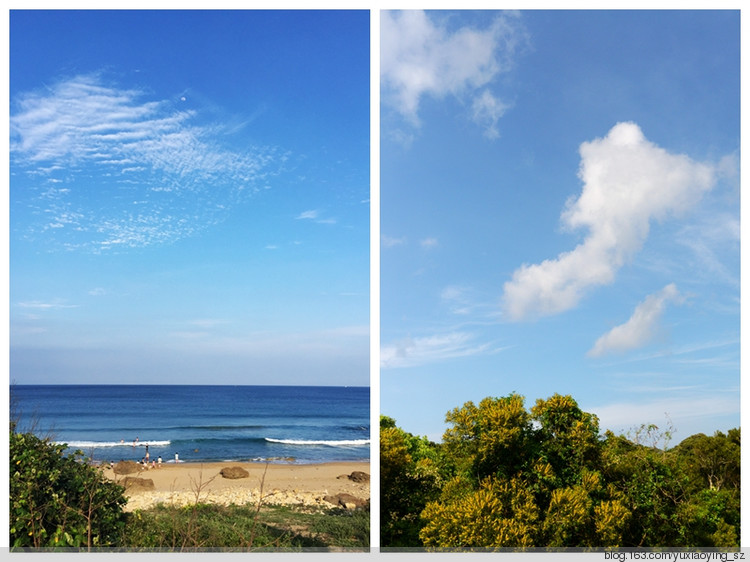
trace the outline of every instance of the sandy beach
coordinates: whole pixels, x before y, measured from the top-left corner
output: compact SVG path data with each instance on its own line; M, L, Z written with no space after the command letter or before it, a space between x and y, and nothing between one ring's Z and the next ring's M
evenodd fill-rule
M338 505L352 508L357 504L368 501L370 496L369 462L343 462L312 464L274 464L227 462L195 463L164 464L159 468L146 469L130 474L115 474L112 468L106 467L103 472L107 477L122 484L129 478L128 483L125 494L128 499L126 511L148 508L158 503L181 505L195 503L196 495L201 503L232 504L256 504L262 495L264 504L278 504L332 507ZM221 470L238 466L247 471L247 477L233 479L223 476Z

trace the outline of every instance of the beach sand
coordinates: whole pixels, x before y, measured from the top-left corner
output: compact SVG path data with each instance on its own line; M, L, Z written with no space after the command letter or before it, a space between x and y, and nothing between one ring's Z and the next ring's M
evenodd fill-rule
M158 503L163 503L180 506L196 503L196 494L201 503L256 505L262 494L264 504L277 504L334 507L338 494L341 506L352 508L359 502L370 501L369 462L343 462L312 464L275 464L228 462L211 463L172 463L126 475L118 475L108 466L103 473L109 478L122 484L126 477L135 478L148 484L148 480L153 481L153 488L136 485L127 486L125 494L128 500L125 510L146 509ZM248 477L236 479L225 478L219 471L231 467L242 467L249 473ZM364 482L350 478L352 473L362 472L368 475Z

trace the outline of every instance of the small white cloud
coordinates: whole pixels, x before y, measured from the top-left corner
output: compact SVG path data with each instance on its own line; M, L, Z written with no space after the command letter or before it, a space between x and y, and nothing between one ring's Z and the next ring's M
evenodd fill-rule
M591 357L599 357L607 354L624 352L639 348L651 342L656 335L659 323L667 303L681 301L681 295L674 284L669 284L659 292L648 296L645 300L638 304L629 320L623 324L617 326L599 338L592 349L586 354Z
M426 238L420 241L420 245L424 248L433 248L438 246L438 240L435 238L429 237L431 238Z
M616 272L639 252L648 236L651 222L679 214L694 206L715 183L715 169L707 164L695 162L686 156L672 154L648 141L635 123L619 123L612 128L606 137L582 144L580 148L581 160L579 175L584 185L579 197L568 202L562 214L563 223L568 229L588 228L588 235L575 249L538 264L522 266L514 272L511 280L505 283L502 304L506 318L514 321L559 313L576 306L586 291L593 287L613 282Z
M381 246L388 248L405 244L407 239L404 237L399 238L391 237L385 235L381 235Z
M496 97L488 90L484 90L481 94L474 99L472 106L472 116L474 121L485 128L485 135L490 139L495 139L499 137L498 122L507 110L509 106Z
M98 287L89 291L88 294L92 296L103 296L107 294L107 292L104 288Z
M473 119L487 128L489 137L497 136L497 121L505 110L505 105L485 88L500 74L512 68L516 54L528 40L516 13L504 14L496 16L484 30L465 27L452 31L438 23L424 11L414 10L398 11L382 11L381 16L381 80L384 103L392 107L413 126L419 126L419 104L424 95L439 99L449 95L457 97L461 102L468 101L472 104Z
M462 299L465 291L462 287L452 286L448 286L441 291L441 299L450 301Z
M387 131L387 135L393 142L402 146L406 149L410 148L416 138L413 132L408 132L401 129L395 128Z
M442 289L440 296L442 303L448 307L451 313L459 315L466 315L472 312L473 308L474 308L467 297L467 289L463 287L453 286L449 286Z
M318 218L319 212L316 210L308 210L300 213L296 218L298 220L313 220Z
M307 210L299 214L296 218L296 220L311 220L318 224L336 224L337 220L331 217L321 218L321 213L317 210Z

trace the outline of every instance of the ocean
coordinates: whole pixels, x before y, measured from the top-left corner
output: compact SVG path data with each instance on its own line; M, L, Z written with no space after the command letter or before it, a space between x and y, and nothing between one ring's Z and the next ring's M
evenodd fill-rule
M368 461L370 456L370 393L367 387L133 385L12 385L10 389L11 420L19 421L19 431L33 430L37 435L68 445L69 452L79 449L96 462L139 461L144 458L147 445L151 461L161 457L164 463L183 462L249 461L280 463L315 463L339 461Z

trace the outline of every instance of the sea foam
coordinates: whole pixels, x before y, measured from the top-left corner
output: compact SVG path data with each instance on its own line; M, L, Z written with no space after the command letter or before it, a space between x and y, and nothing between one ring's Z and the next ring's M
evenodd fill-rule
M369 439L347 440L304 440L282 439L275 439L266 437L265 439L267 442L291 445L314 445L337 446L362 446L367 445L371 442Z

